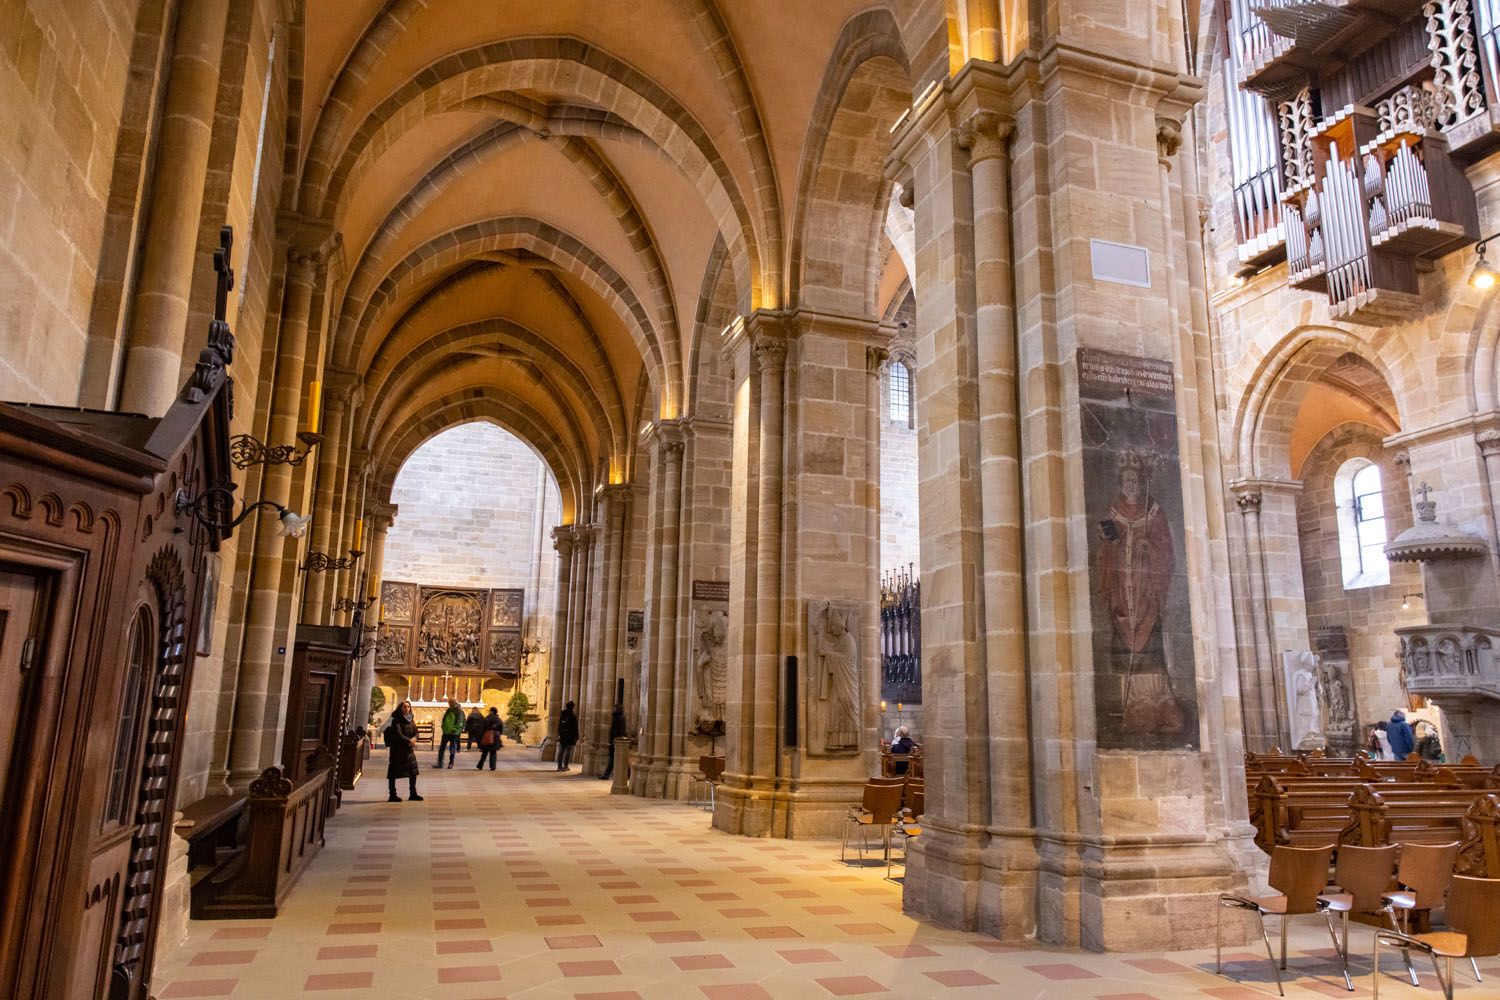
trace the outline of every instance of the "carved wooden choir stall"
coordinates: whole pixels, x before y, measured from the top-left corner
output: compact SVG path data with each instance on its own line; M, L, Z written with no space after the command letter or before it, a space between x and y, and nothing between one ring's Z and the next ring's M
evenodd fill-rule
M233 339L221 318L229 277L227 230L215 263L221 274L218 317L187 387L162 418L57 407L0 404L0 700L10 715L0 738L0 997L145 998L148 993L179 765L183 717L199 647L209 558L230 531L230 502L193 503L229 480L228 437Z

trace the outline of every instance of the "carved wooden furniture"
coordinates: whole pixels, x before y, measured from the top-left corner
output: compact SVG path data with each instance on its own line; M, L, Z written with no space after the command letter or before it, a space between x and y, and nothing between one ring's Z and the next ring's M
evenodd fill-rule
M274 917L303 871L324 844L324 828L332 809L337 774L332 757L320 752L311 771L299 782L294 782L279 768L268 768L251 785L244 806L247 821L241 848L212 872L194 883L192 890L191 915L198 919L245 919Z
M196 514L178 502L229 480L229 383L225 371L234 347L221 310L230 284L227 230L217 258L220 309L189 385L163 417L0 403L0 694L15 719L0 737L4 808L0 810L0 995L8 998L77 997L144 998L148 995L181 752L180 733L190 690L210 556L231 529L228 510L218 506Z
M283 773L288 780L299 783L310 774L314 760L322 753L336 758L341 754L348 726L348 696L353 663L353 637L349 627L299 624L294 648L288 689L282 759Z

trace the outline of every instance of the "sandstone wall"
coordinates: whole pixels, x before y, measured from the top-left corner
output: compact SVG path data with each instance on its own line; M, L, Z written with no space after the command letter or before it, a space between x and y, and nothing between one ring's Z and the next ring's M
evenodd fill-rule
M0 106L5 109L6 127L0 131L0 359L0 398L70 405L76 403L122 109L127 85L137 0L102 0L95 4L34 3L7 3L0 12Z
M448 430L427 442L409 458L393 488L392 500L400 509L388 538L383 577L387 579L470 587L521 587L527 589L527 630L550 642L556 578L555 553L548 532L558 522L559 493L544 465L526 445L506 431L487 423L471 423Z

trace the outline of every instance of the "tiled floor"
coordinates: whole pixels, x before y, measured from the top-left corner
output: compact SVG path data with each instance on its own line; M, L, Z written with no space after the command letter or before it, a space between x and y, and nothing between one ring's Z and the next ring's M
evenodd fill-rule
M884 880L885 868L846 868L837 862L837 843L736 839L710 830L706 813L681 804L608 796L606 782L557 773L529 751L506 748L499 771L476 773L461 757L456 770L422 773L423 803L386 803L383 755L328 828L328 842L275 921L193 922L189 940L158 963L154 993L161 1000L194 997L281 998L292 996L469 999L503 997L608 1000L884 997L1087 998L1091 1000L1253 1000L1277 996L1268 963L1246 948L1232 949L1231 979L1212 975L1213 952L1107 955L1012 945L919 922L901 914L899 886ZM1288 997L1347 996L1321 926L1305 920L1294 932ZM1459 996L1500 998L1500 964L1490 960L1482 986L1460 970ZM1440 997L1429 968L1418 991L1393 975L1383 976L1381 994L1393 998ZM1369 996L1368 929L1355 929L1356 995Z

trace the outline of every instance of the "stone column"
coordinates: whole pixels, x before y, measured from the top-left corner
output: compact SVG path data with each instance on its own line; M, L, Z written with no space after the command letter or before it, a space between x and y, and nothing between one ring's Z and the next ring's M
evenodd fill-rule
M1039 86L978 60L961 67L906 117L894 138L894 174L910 169L915 200L923 586L924 720L946 720L928 734L928 821L908 872L905 906L933 918L1009 938L1063 942L1101 949L1201 945L1211 938L1216 893L1242 885L1219 800L1232 736L1218 710L1224 700L1210 573L1198 393L1211 390L1211 373L1181 356L1194 313L1183 308L1184 238L1161 181L1160 118L1181 116L1199 97L1199 83L1171 69L1183 56L1164 47L1182 36L1175 9L1145 30L1121 13L1089 9L1109 30L1076 34L1077 0L1064 0L1060 20L1040 26ZM1172 570L1146 638L1161 645L1122 654L1114 644L1121 578L1112 560L1143 497L1157 501L1160 549L1170 541ZM1026 716L1027 740L975 747L971 736ZM1001 107L1015 122L1004 166L987 113ZM1024 525L1009 549L991 533L1005 523ZM1133 210L1121 211L1120 191L1130 191Z
M774 833L773 801L779 769L777 714L781 707L780 689L781 621L783 418L786 339L781 317L759 312L745 324L742 338L731 345L736 369L749 383L740 391L736 416L735 526L732 533L731 632L725 745L726 770L713 822L717 828L758 837Z
M1248 584L1252 647L1247 658L1242 655L1240 670L1242 711L1247 749L1252 752L1265 753L1281 740L1283 727L1273 677L1260 530L1260 513L1263 497L1259 489L1242 485L1234 489L1236 505L1242 516L1242 526L1246 549L1246 579Z
M585 692L586 715L580 714L582 741L579 748L580 765L584 772L593 775L603 772L608 752L608 732L614 699L619 641L622 624L622 573L628 512L632 490L628 485L614 484L604 488L600 495L603 511L601 567L602 576L597 587L600 602L592 655L585 660L582 687Z
M657 493L653 507L656 517L648 541L648 557L652 585L648 595L646 662L649 666L648 720L646 737L642 741L643 760L641 765L646 771L644 794L653 797L668 796L667 772L670 767L673 721L678 697L687 697L678 660L678 559L681 524L682 458L685 445L679 421L662 421L654 427L655 476L652 483Z
M355 373L336 369L325 369L323 381L325 409L322 419L323 437L316 451L317 467L310 549L331 554L330 546L333 542L336 523L335 512L341 468L344 462L346 411L357 380ZM332 620L330 608L335 598L328 586L327 573L309 574L303 597L301 621L310 624L327 624Z
M381 586L383 579L383 563L387 538L399 509L395 504L375 504L372 509L368 531L370 535L368 562L369 572L368 595L375 595L375 602L366 613L365 621L370 624L379 623L381 611ZM356 677L351 704L351 717L354 727L363 728L368 721L372 689L375 683L375 651L373 647L356 665Z
M295 569L302 546L278 535L268 522L257 527L233 720L228 782L235 791L244 791L266 766L277 763L279 709L284 701L288 665L294 638L293 622L278 620L278 602L289 583L293 589L299 576ZM324 240L313 243L299 233L292 243L287 271L267 444L275 445L294 441L303 409L304 366L308 363L308 331L315 284L324 277ZM267 466L262 479L262 497L288 503L292 486L292 468L284 464Z
M119 410L162 416L180 392L193 269L199 258L197 240L204 195L229 5L228 0L195 0L180 9L173 38L171 65L162 115L140 266L128 327Z
M592 590L598 576L594 566L594 549L599 530L596 524L584 524L576 526L575 541L575 570L573 576L573 598L570 613L571 636L569 640L569 659L564 687L563 702L573 701L580 720L580 730L586 709L584 694L584 677L591 650L588 635L589 619L593 604Z
M547 689L546 720L546 737L541 757L545 761L556 761L557 717L563 706L564 682L570 651L571 606L574 547L574 530L572 525L560 525L552 529L552 539L557 555L556 599L551 647L549 652L552 675Z

